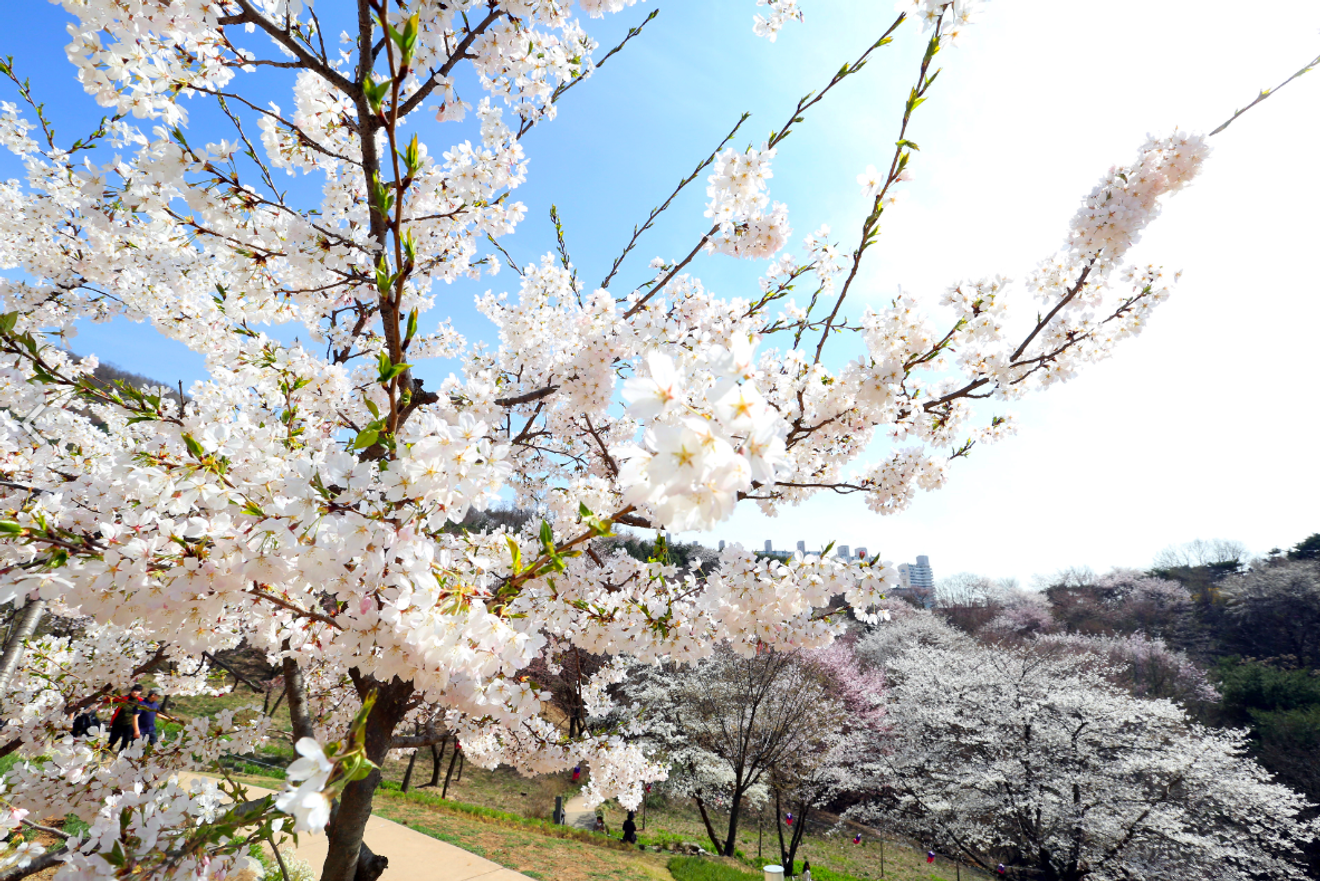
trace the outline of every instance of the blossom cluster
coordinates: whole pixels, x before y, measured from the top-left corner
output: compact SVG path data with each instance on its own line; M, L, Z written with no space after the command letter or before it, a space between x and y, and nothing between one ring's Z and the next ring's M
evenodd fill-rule
M705 364L700 365L716 382L704 396L708 407L684 414L686 396L701 389L701 383L680 372L670 357L657 352L648 356L649 374L627 380L622 393L634 418L649 425L644 446L625 449L620 481L626 488L624 502L649 505L665 528L684 530L721 522L731 514L739 492L774 484L776 470L785 460L787 427L753 384L758 372L752 360L752 342L738 337L731 351L708 351Z
M708 250L746 259L768 259L784 247L792 233L788 223L787 206L777 202L770 206L767 181L772 177L771 162L777 152L773 147L743 151L727 149L716 157L707 192L710 198L705 215L713 219L717 229L706 244Z
M754 33L759 36L764 37L774 42L783 26L787 21L803 21L803 13L800 7L799 0L757 0L757 5L767 7L767 15L757 14L754 18Z
M771 513L823 493L862 494L874 510L894 514L943 482L970 446L1007 436L1012 422L977 411L973 398L1012 398L1070 376L1140 329L1167 291L1157 269L1121 266L1124 247L1198 168L1203 149L1185 136L1150 143L1132 168L1109 176L1072 223L1068 248L1029 280L1051 306L1024 338L1013 337L1011 301L998 277L954 286L945 301L955 324L942 332L908 294L856 316L841 309L859 262L821 225L793 259L786 208L768 196L775 148L717 150L709 164L707 218L687 259L658 258L627 281L634 241L601 285L590 286L566 249L519 267L502 244L527 214L515 196L530 168L520 137L593 69L594 43L564 3L395 3L368 39L346 35L341 50L288 36L320 33L306 5L276 2L229 16L232 4L188 0L164 6L103 0L63 0L74 21L68 54L89 94L117 115L75 152L48 141L28 111L0 103L0 143L23 162L24 177L0 185L0 603L36 598L96 623L74 638L36 640L5 698L23 757L50 756L7 777L20 809L72 810L99 824L69 865L92 872L106 845L133 849L212 817L209 796L166 786L168 777L215 760L219 736L200 727L178 743L96 764L89 748L62 742L62 714L111 683L166 664L191 673L163 681L182 692L207 688L197 657L244 643L304 672L317 741L340 738L365 696L348 674L407 693L398 721L445 725L474 759L540 771L590 761L596 796L634 799L659 766L624 739L603 733L567 741L542 714L546 694L523 672L558 646L675 664L703 660L725 643L737 654L825 647L844 631L832 599L842 594L863 620L882 620L894 570L825 556L769 562L732 545L715 572L683 572L661 561L641 562L593 543L617 527L709 529L748 501ZM100 383L95 357L76 358L65 344L80 322L139 321L203 358L205 377L180 390ZM441 311L445 283L496 273L505 264L517 275L511 290L477 299L498 342L471 346ZM297 778L283 803L301 829L322 825L327 756L302 736ZM774 262L747 295L718 296L688 269L701 250ZM185 99L212 100L219 91L245 96L213 114L191 129ZM477 516L502 499L538 516L524 528ZM286 107L268 104L270 68L297 68ZM757 31L772 37L799 5L771 0ZM454 142L436 148L419 137L437 104ZM614 669L585 684L594 707L606 713ZM438 382L415 375L444 358L461 366ZM956 26L971 4L922 7ZM626 9L630 0L580 2L588 16ZM112 819L119 804L134 816L130 842ZM268 734L253 726L227 735L252 747ZM833 354L843 335L856 341L851 362ZM809 304L792 299L805 279L816 285Z

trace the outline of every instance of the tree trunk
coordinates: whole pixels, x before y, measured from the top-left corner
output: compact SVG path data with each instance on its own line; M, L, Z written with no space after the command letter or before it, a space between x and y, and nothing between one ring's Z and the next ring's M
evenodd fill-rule
M25 641L30 638L37 628L44 613L45 601L38 599L29 599L0 658L0 697L2 697L19 664L23 653Z
M720 842L708 815L703 798L699 793L694 796L696 802L708 835L717 854L720 852L721 848Z
M722 856L730 857L734 856L741 803L743 794L740 786L734 790L731 801L729 822L727 838L724 847L720 852Z
M297 660L286 656L282 663L286 694L288 698L290 716L294 741L307 737L315 738L315 732L307 706L304 681ZM284 649L288 650L288 640L284 644Z
M776 828L779 846L781 862L782 867L784 864L787 851L784 840L781 804L779 791L774 789ZM791 865L785 867L786 873L791 873Z
M374 794L382 776L378 767L365 778L347 784L342 791L338 809L327 831L328 850L320 881L355 881L359 856L363 843L363 831L371 813ZM395 729L407 713L409 700L413 693L413 686L396 678L387 685L376 687L377 699L365 723L364 745L367 758L378 766L382 764L390 749ZM359 694L370 693L372 683L363 679L358 681ZM290 703L292 712L295 693L301 689L290 689Z
M785 867L786 875L792 875L794 871L795 858L803 837L810 808L804 804L799 807L800 815L796 820L790 838L789 846L786 854L781 852ZM781 850L782 852L782 836L781 838Z
M456 763L461 753L461 747L457 742L455 747L444 782L442 792L442 799L447 798L447 792L454 769Z
M412 775L419 750L414 749L410 757L400 788L402 792L406 793L409 789Z
M448 739L448 735L446 735L439 745L431 744L430 749L433 763L431 780L425 786L432 787L436 787L440 785L440 778L441 768Z

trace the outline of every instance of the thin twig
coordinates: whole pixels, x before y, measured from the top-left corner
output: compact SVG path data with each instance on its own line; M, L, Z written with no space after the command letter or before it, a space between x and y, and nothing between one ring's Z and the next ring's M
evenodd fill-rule
M1240 116L1265 99L1276 92L1301 75L1310 71L1320 65L1320 55L1304 67L1293 74L1273 89L1262 90L1255 100L1243 108L1238 110L1227 120L1211 132L1207 137L1212 137L1225 129Z

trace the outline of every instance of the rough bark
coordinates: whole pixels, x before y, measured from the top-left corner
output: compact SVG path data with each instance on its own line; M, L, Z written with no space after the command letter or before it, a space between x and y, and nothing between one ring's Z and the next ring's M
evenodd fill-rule
M296 660L290 657L285 657L282 663L285 686L285 693L288 698L293 737L295 742L304 737L315 738L315 731L307 706L305 687L300 668Z
M345 785L335 815L327 829L328 850L320 881L355 881L360 854L363 849L363 831L372 811L373 797L382 777L378 767L364 778ZM413 685L395 679L383 686L358 675L354 677L364 698L374 689L377 693L376 702L366 720L364 732L364 745L367 758L378 766L382 764L391 747L395 729L407 713L409 701L413 693Z

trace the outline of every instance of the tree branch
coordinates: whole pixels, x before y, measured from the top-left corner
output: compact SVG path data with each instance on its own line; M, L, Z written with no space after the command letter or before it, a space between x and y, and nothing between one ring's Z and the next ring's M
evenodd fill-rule
M251 0L233 0L242 10L242 15L220 18L221 27L236 24L254 24L278 43L294 54L306 68L316 73L345 94L356 99L360 93L359 87L313 54L292 36L290 32L281 29L274 23L269 20L252 4Z

